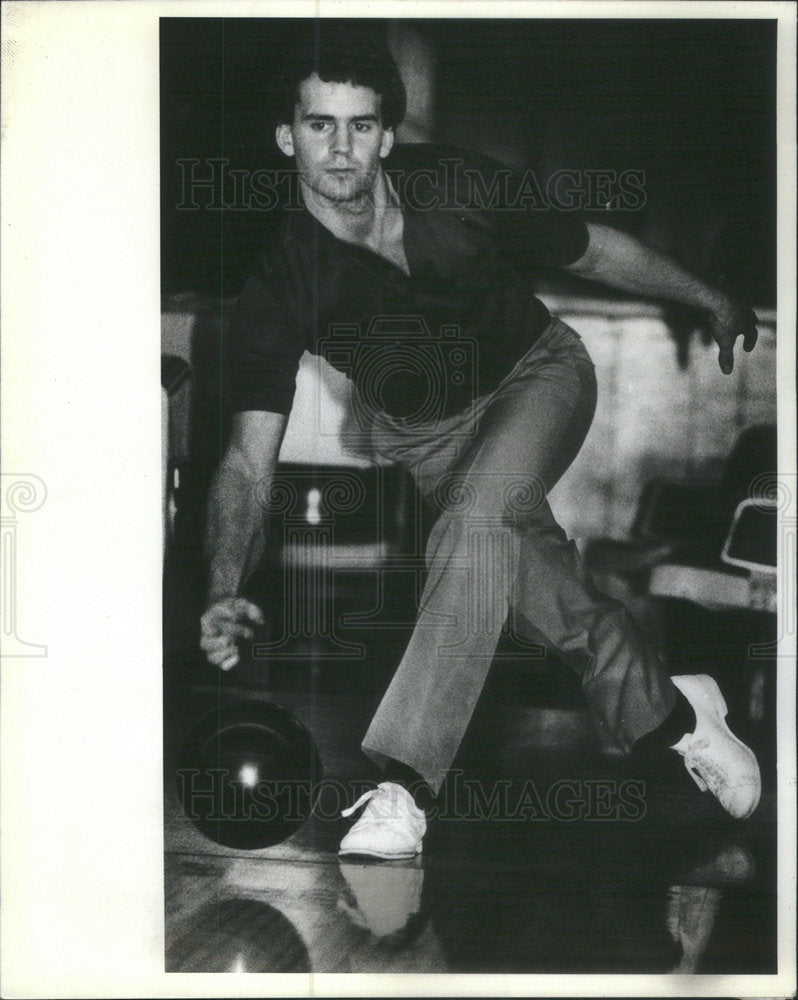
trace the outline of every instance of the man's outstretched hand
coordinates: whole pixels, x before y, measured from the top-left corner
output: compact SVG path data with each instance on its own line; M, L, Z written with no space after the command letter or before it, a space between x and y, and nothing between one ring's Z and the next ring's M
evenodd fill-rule
M724 296L719 305L710 313L710 331L719 348L718 362L722 372L727 375L732 372L734 365L734 346L739 337L743 337L743 349L747 352L752 352L758 339L757 318L753 310L739 305Z
M201 618L201 637L200 644L210 663L226 671L235 666L240 660L237 644L239 639L249 639L253 637L253 630L247 621L263 625L263 613L255 604L241 597L228 597L217 600L210 605Z

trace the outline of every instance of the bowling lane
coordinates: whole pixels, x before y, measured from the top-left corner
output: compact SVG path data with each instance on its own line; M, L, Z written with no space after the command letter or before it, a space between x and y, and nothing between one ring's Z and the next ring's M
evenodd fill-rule
M659 830L602 829L588 838L583 827L487 822L473 824L441 822L431 833L424 857L411 862L363 863L308 844L287 844L250 854L168 852L166 867L167 969L171 971L355 972L652 973L682 972L761 973L775 969L773 883L765 846L749 835L746 839L715 829L710 836L680 841L674 826L669 843Z
M255 857L225 858L221 864L209 857L171 856L167 866L166 891L168 935L166 954L166 971L203 972L312 972L445 972L449 968L435 930L421 906L425 872L418 861L370 866L340 860L330 853L324 860L287 862Z
M527 672L527 699L519 701L514 681L489 685L440 806L442 815L431 823L422 860L389 863L337 858L337 846L349 823L337 814L376 773L357 747L373 708L374 695L358 668L337 664L317 674L298 666L272 676L269 695L256 686L236 687L232 679L180 687L168 704L165 804L166 968L172 971L594 973L765 973L775 971L775 817L772 768L766 765L764 798L755 816L745 824L734 823L706 796L699 795L680 763L641 771L597 752L583 708L566 686L536 707L536 679ZM326 774L315 816L284 842L254 852L219 846L199 833L181 812L169 763L187 728L211 704L242 697L277 700L313 730ZM624 789L627 810L618 811Z

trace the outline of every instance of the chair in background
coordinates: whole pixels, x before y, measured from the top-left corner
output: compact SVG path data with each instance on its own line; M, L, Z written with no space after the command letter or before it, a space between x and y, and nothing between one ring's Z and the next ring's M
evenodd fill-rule
M593 573L619 575L636 591L663 603L665 616L663 646L671 673L713 671L726 673L730 687L745 687L746 713L751 720L762 721L765 714L767 668L775 647L777 536L776 427L762 424L743 430L725 464L719 483L705 488L663 481L651 482L642 494L630 541L599 540L586 547L586 562Z

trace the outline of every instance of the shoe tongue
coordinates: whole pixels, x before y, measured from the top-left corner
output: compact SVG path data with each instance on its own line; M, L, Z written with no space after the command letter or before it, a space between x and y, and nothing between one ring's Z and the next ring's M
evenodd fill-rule
M409 796L409 792L400 784L393 782L383 782L378 786L378 790L381 790L391 797L397 799Z

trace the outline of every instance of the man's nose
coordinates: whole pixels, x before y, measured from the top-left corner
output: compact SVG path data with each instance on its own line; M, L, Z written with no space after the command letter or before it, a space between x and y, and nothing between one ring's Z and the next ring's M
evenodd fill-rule
M332 151L336 153L348 153L351 148L351 138L347 124L340 124L334 129L332 143Z

